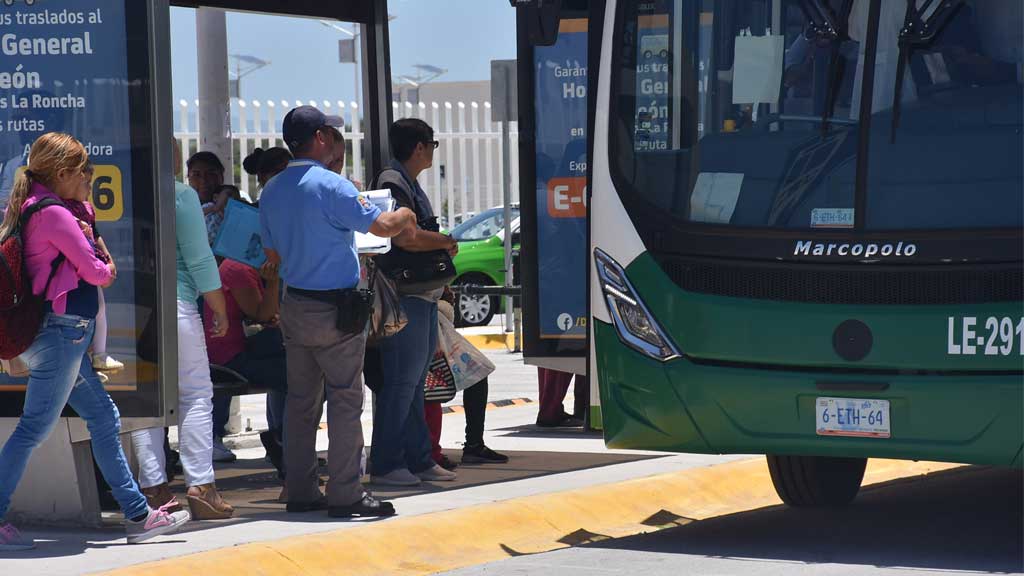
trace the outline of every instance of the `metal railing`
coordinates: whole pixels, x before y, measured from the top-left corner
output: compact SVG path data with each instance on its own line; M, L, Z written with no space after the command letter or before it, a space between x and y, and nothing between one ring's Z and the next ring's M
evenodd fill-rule
M420 175L419 180L444 224L450 227L465 217L502 204L502 142L500 125L492 120L490 102L438 102L426 103L392 102L394 118L419 118L431 125L440 144L435 154L433 167ZM350 179L367 186L373 175L364 174L365 139L361 110L356 102L320 100L246 100L232 99L231 124L235 166L240 166L242 159L258 147L282 146L281 125L284 115L297 105L314 105L327 113L342 116L347 124L342 131L351 144ZM181 143L185 158L199 147L198 101L180 100L175 121L175 136ZM519 201L518 154L518 134L516 123L511 123L511 195L514 203ZM256 198L256 179L235 168L234 183L251 198Z

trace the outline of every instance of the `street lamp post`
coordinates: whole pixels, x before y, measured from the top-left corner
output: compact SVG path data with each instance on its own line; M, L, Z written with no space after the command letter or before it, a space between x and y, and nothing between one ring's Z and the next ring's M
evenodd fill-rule
M416 64L412 66L417 70L416 75L402 75L396 76L396 79L412 87L416 92L416 96L414 104L418 104L420 99L420 88L430 82L448 72L448 69L428 64ZM405 100L404 95L401 99Z
M319 20L319 23L324 26L335 30L348 36L353 44L352 57L351 62L347 62L341 59L341 50L339 44L339 58L342 63L350 63L354 65L353 74L353 82L354 100L361 110L362 107L360 73L360 60L359 55L361 51L359 40L361 33L360 25L356 23L352 23L352 30L343 27L334 22L327 20ZM395 20L397 16L389 13L388 18L389 22Z
M349 30L327 20L319 20L321 24L327 27L343 33L351 38L353 45L351 65L353 63L353 99L361 109L362 105L359 69L359 38L361 34L358 24L353 23L353 30ZM341 59L341 50L339 44L339 59ZM345 42L343 40L338 42Z
M232 54L230 59L233 59L235 64L234 79L235 85L234 96L239 99L242 97L241 88L241 82L242 78L258 70L270 65L271 61L261 59L255 56L243 54Z

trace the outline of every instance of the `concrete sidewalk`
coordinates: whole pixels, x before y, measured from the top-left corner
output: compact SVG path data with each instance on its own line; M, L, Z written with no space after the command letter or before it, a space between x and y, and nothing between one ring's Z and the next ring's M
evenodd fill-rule
M144 545L130 546L125 543L119 514L107 514L108 527L95 530L65 530L27 527L23 532L37 540L37 550L20 553L0 553L0 574L31 574L64 575L102 572L154 561L262 542L365 528L378 523L363 520L331 521L323 513L287 514L276 498L281 488L258 440L258 431L265 427L265 396L257 395L242 398L243 421L250 423L253 431L227 440L236 447L237 463L217 466L218 483L239 513L229 521L193 523L182 533L162 537ZM512 457L508 465L460 466L460 479L453 483L425 484L416 490L396 490L368 486L377 494L394 501L401 519L613 483L726 462L743 458L693 455L673 455L607 450L599 434L573 430L539 429L534 424L537 411L536 403L488 409L485 442L491 447ZM490 380L490 399L536 398L536 368L523 366L521 356L497 349L486 352L499 368ZM461 412L445 414L442 444L452 459L459 461L466 420ZM368 405L363 420L365 438L372 436L372 421ZM327 449L326 429L318 433L318 449ZM174 490L183 492L179 478ZM571 393L565 404L571 406ZM461 404L460 397L450 404Z
M492 448L510 453L513 461L503 466L464 467L462 481L452 484L428 484L415 493L392 493L401 518L528 496L580 488L723 462L731 458L709 456L645 454L606 450L599 436L578 431L547 431L533 427L537 407L526 405L489 410L485 440ZM332 521L322 514L287 514L274 499L264 496L257 498L255 509L229 521L192 523L186 532L159 538L145 545L127 546L120 526L97 530L63 530L26 528L25 533L37 540L38 548L29 552L0 554L0 574L66 575L100 572L132 565L250 543L340 530L359 529L372 521ZM454 447L461 438L464 421L462 414L454 413L444 416L444 447ZM268 472L262 448L238 450L240 462ZM242 474L236 477L244 494L260 476ZM326 447L326 431L321 431L318 446ZM220 476L231 467L217 465ZM267 494L276 494L277 488L265 489Z
M115 571L120 576L207 573L220 575L277 574L423 574L497 560L512 555L539 552L610 537L620 537L700 519L778 504L762 457L676 455L607 450L600 436L578 430L539 429L533 424L537 408L528 404L488 411L486 444L513 457L507 465L460 466L458 482L427 484L416 490L373 490L393 500L400 516L385 520L330 520L324 513L287 514L276 500L277 486L259 448L238 450L239 463L217 467L219 479L233 503L245 502L234 520L191 523L186 531L136 546L126 545L120 527L89 531L25 530L37 540L38 548L29 552L0 554L0 574L66 575ZM865 484L948 469L951 464L874 462ZM444 445L451 448L461 436L464 419L459 412L444 416ZM318 443L322 448L326 439L322 431Z

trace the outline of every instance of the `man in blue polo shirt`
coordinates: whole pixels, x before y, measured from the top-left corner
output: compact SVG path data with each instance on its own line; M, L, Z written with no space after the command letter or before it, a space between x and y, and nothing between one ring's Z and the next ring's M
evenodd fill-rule
M354 234L369 232L381 237L393 237L416 224L415 214L406 208L383 214L348 181L325 167L333 158L343 122L340 117L328 116L313 107L303 106L290 111L283 121L283 138L296 159L266 185L260 199L261 238L271 264L278 264L287 289L280 310L286 346L288 373L288 392L286 406L285 463L289 513L326 509L331 517L394 515L394 507L367 494L360 483L360 463L363 447L361 416L363 400L361 377L366 337L361 327L339 329L339 301L358 284L360 273ZM319 490L315 444L326 379L329 445L329 477L326 498Z

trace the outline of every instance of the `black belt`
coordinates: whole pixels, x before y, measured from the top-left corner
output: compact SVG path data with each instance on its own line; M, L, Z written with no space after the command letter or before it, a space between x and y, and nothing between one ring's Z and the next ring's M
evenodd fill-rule
M287 293L331 304L337 304L341 295L351 290L345 289L323 290L308 290L291 287L287 287Z
M368 290L348 289L324 290L307 290L288 287L287 293L329 304L337 308L336 328L344 334L364 334L368 321L373 309L373 292Z

